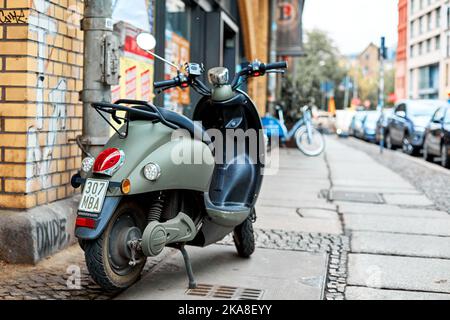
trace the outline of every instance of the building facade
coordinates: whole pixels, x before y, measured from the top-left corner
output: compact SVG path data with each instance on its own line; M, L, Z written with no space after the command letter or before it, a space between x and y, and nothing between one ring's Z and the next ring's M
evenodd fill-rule
M408 97L415 99L447 99L447 94L449 89L450 67L450 0L408 0L408 30L407 75Z
M407 67L408 41L408 0L399 0L398 7L399 12L398 35L398 44L396 61L395 66L396 70L395 81L395 91L397 99L405 99L408 97L407 84L407 76L408 72Z

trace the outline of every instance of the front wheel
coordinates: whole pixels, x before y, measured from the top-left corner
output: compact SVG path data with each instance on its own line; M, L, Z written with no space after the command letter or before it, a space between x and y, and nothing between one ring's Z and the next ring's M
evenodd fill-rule
M93 280L105 290L109 292L115 292L123 290L129 287L139 279L146 260L144 257L140 257L140 262L135 265L130 265L131 255L131 250L128 245L129 241L141 239L145 224L145 216L141 208L131 203L124 202L118 207L102 235L98 239L85 242L85 257L88 270Z
M432 162L434 158L429 152L428 143L426 139L425 140L423 150L423 159L428 162Z
M444 143L441 149L441 162L442 166L446 168L450 168L450 158L448 152L449 154L449 149L447 145L445 144Z
M255 239L252 219L253 218L249 217L240 225L235 228L233 233L233 237L236 248L239 256L244 258L248 258L254 253L255 249Z
M324 151L325 147L325 141L324 137L317 129L313 128L311 130L311 137L308 133L307 127L303 126L296 131L295 137L297 146L300 151L307 156L313 157L318 156Z

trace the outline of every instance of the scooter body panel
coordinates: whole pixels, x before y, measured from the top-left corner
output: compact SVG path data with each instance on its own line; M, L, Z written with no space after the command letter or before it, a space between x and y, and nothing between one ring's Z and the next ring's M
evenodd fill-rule
M208 146L200 141L185 137L172 140L174 131L159 123L155 124L143 121L130 122L128 137L122 140L116 133L104 147L121 149L125 155L124 165L111 177L94 175L90 173L87 178L103 179L119 183L125 179L131 180L131 192L127 196L174 189L183 189L204 192L208 190L214 168L214 158ZM145 178L143 171L145 166L150 163L156 163L161 168L161 177L155 181L150 181ZM107 196L123 196L119 188L110 188Z
M154 124L147 122L138 121L130 123L129 134L126 139L120 139L116 133L110 140L104 148L116 148L122 150L125 155L124 165L111 177L95 175L91 172L87 175L87 179L91 178L111 181L101 213L97 215L88 215L82 212L78 212L79 217L86 217L96 220L96 225L95 229L83 228L76 228L76 235L79 239L88 240L97 239L102 233L123 198L148 193L167 190L189 190L203 192L208 192L214 169L214 158L208 146L202 142L185 137L172 140L173 130L159 124ZM156 163L161 168L161 176L155 181L150 181L145 178L143 171L145 166L150 163ZM126 195L122 193L121 188L116 186L125 179L129 179L131 186L131 192Z

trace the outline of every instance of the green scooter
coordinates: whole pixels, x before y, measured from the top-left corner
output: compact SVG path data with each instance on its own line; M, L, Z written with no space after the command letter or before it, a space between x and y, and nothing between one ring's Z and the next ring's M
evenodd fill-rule
M177 68L179 74L174 79L155 83L154 87L161 92L176 87L185 88L189 86L203 96L197 105L192 120L144 101L120 100L113 104L100 102L91 105L116 131L97 158L90 156L83 158L81 171L72 178L72 187L83 189L77 217L75 233L84 252L88 269L94 281L105 290L114 292L128 288L138 280L148 257L156 257L167 247L177 248L182 252L186 265L190 288L195 288L195 281L185 245L203 247L216 243L232 232L238 254L246 259L256 250L252 224L256 220L255 206L262 183L265 158L265 146L263 130L257 110L250 97L238 88L249 78L262 76L269 72L282 72L288 65L284 62L265 64L256 61L241 70L229 84L227 68L212 68L208 74L212 89L199 80L204 72L202 65L188 62L182 69L154 54L155 40L150 34L143 33L136 38L140 47L157 58Z

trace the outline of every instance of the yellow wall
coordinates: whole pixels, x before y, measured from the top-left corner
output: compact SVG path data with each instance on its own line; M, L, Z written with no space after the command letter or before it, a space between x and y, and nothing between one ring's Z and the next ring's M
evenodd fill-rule
M73 189L70 185L70 178L80 166L80 151L72 139L81 134L82 124L82 106L79 102L79 92L82 88L83 42L83 34L80 30L79 24L83 10L83 2L79 0L0 0L0 7L3 11L3 19L0 28L1 33L0 48L1 63L0 80L1 89L0 110L1 123L0 130L1 160L0 165L0 208L27 208L65 198L73 194Z

